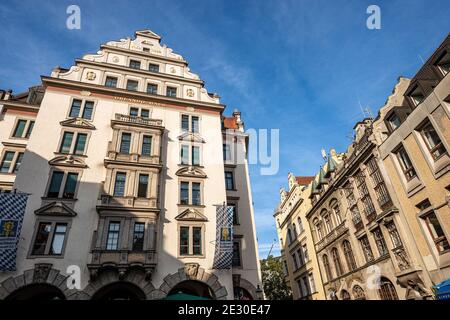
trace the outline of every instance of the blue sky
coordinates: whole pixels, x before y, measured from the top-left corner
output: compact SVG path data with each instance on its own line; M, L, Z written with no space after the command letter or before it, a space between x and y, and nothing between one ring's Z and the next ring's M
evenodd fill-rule
M154 1L67 1L61 0L21 1L4 1L0 2L0 18L2 45L0 52L0 88L10 88L17 92L39 82L39 75L48 75L55 65L67 67L84 54L96 52L100 44L132 35L136 29L150 29L163 36L163 42L187 59L193 72L200 74L210 92L219 93L230 114L233 108L240 108L247 128L280 129L280 172L273 176L260 176L258 165L250 167L261 257L265 257L276 234L272 215L279 198L278 189L286 184L288 171L298 175L314 175L322 163L320 150L334 148L343 152L350 141L347 137L356 121L363 117L359 104L370 107L375 115L391 92L399 75L412 77L421 65L421 56L425 61L450 31L450 2L446 0L391 0L387 1L345 0L276 0L216 1L212 0ZM66 25L66 7L72 4L80 5L82 21L81 30L67 30ZM367 30L366 25L366 9L372 3L381 7L382 30Z

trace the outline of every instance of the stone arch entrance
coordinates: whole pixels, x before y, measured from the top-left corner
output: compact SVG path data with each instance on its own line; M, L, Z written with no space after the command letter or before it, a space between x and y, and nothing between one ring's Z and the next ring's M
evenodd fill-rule
M213 300L215 299L215 295L210 286L202 282L194 280L186 280L188 281L183 281L174 286L167 295L168 297L173 295L180 294L195 296L208 299Z
M39 299L45 297L48 299L76 299L78 291L69 289L66 282L67 276L61 274L60 271L52 268L52 264L46 264L35 264L34 268L26 271L18 276L9 278L0 283L0 299L24 300L35 299ZM38 294L42 294L41 298Z
M16 301L14 300L27 301L33 300L37 301L58 300L66 300L66 298L62 291L58 288L52 285L48 284L31 284L26 286L18 288L5 298L5 300Z
M117 281L119 282L111 283L102 287L92 296L91 300L99 300L103 301L114 300L145 300L146 296L142 289L136 285L132 283L123 281Z
M146 279L146 273L138 269L131 270L122 276L116 269L112 268L113 269L102 269L89 283L83 291L82 300L151 300L160 298L161 295L155 294L155 289L151 282Z
M216 275L207 272L197 264L186 264L184 268L180 268L177 272L166 276L163 282L157 291L164 296L172 295L172 290L175 289L184 283L189 285L196 284L197 289L198 288L205 285L212 291L211 295L213 299L222 300L226 300L228 293L225 287L221 285Z
M255 300L257 299L257 295L255 286L249 281L241 277L241 275L235 274L233 276L234 298L236 300Z

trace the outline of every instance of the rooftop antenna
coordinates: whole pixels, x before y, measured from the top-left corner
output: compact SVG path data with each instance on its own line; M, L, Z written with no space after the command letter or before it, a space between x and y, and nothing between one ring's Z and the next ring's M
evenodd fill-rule
M421 60L422 64L425 64L425 62L421 55L419 53L418 55L419 59Z

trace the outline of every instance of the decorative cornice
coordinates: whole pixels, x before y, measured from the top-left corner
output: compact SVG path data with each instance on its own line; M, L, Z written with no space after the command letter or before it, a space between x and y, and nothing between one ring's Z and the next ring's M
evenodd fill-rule
M201 169L199 167L193 166L185 166L177 171L176 174L178 176L188 177L207 178L207 176L205 172Z
M93 125L89 122L84 119L80 118L74 118L66 120L60 122L61 127L62 126L78 128L82 128L92 130L96 130L95 126Z
M63 202L55 201L39 209L35 210L35 214L41 216L59 216L74 217L78 215L75 211L65 204Z
M136 99L136 100L146 104L164 107L181 107L179 106L202 108L213 111L222 113L225 109L225 105L177 98L170 97L159 95L153 95L137 91L129 91L124 89L112 88L100 85L92 84L76 81L55 78L51 77L43 76L41 78L43 83L46 87L51 86L79 90L86 90L102 94L108 95L113 99L119 100Z
M86 168L88 167L84 160L80 157L79 157L72 155L61 155L49 160L49 165L54 166L64 166L69 167Z
M208 221L207 217L198 211L194 209L188 209L184 211L176 217L175 216L175 220L180 221L193 221L206 222Z

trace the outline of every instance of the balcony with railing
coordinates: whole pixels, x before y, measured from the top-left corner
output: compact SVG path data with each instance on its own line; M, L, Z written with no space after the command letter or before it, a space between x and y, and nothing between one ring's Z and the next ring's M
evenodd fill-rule
M130 196L120 197L106 194L102 194L98 200L97 207L103 207L124 208L147 209L157 210L157 197L147 198L142 198Z
M145 277L148 282L151 278L151 275L156 267L157 263L157 255L155 250L145 250L137 251L121 249L119 250L107 250L103 248L95 247L98 239L98 232L94 231L92 247L93 246L91 263L87 265L89 270L91 279L94 280L102 270L115 270L119 273L119 278L123 278L131 269L141 268L145 273Z
M127 115L123 114L115 114L115 120L113 120L113 122L126 124L129 125L135 125L149 127L162 127L162 120L156 119L147 118L143 117Z

